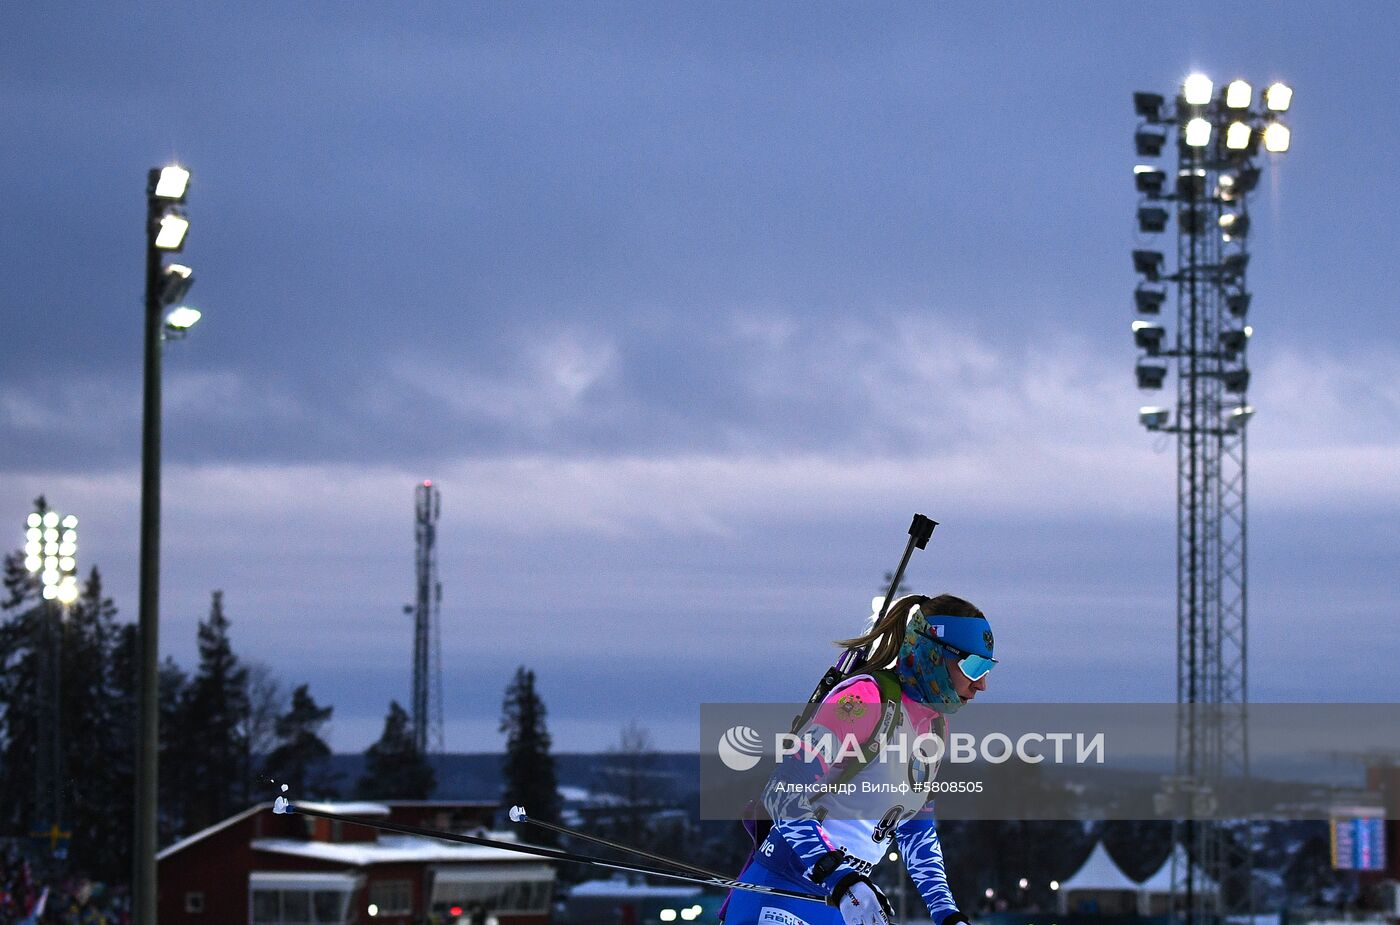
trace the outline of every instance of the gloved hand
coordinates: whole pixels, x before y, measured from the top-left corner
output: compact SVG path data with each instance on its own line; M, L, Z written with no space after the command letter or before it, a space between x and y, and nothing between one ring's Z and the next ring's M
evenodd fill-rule
M892 925L892 908L882 892L863 876L851 872L837 883L832 895L843 918L844 925Z

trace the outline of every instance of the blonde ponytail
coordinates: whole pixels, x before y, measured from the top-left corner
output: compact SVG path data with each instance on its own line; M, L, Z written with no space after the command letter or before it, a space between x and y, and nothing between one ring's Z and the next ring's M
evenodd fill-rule
M843 648L867 648L866 666L873 669L892 667L895 663L904 640L909 616L915 607L922 607L926 614L952 616L984 617L980 610L965 600L948 594L943 594L932 598L921 595L907 595L896 600L883 617L876 621L865 633L854 638L835 641L836 645Z
M843 648L867 648L866 664L872 668L886 668L894 665L905 636L908 617L915 607L931 601L923 595L907 595L893 602L882 618L878 620L863 634L854 638L836 641L836 645Z

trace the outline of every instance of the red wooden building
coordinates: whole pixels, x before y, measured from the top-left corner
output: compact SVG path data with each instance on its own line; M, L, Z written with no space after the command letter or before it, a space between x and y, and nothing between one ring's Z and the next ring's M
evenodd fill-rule
M158 854L159 920L166 925L413 925L426 922L467 922L471 911L483 910L501 925L547 925L553 890L554 869L539 859L505 850L388 833L316 817L272 814L270 803L262 803L172 845ZM383 818L399 823L474 833L486 831L496 808L493 803L419 802L305 804L337 814ZM492 837L509 841L514 833L494 833Z

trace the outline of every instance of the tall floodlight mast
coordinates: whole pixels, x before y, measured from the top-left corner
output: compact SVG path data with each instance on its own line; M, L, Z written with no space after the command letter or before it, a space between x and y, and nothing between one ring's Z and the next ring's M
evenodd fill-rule
M1174 212L1176 221L1176 268L1168 274L1163 250L1134 249L1133 265L1140 278L1133 301L1140 318L1131 324L1139 356L1135 373L1139 389L1161 390L1172 365L1176 371L1177 408L1143 406L1138 417L1148 431L1173 434L1177 437L1177 696L1178 702L1177 775L1165 803L1179 820L1177 837L1194 861L1173 872L1174 887L1183 899L1179 912L1190 925L1200 925L1215 916L1251 912L1253 904L1251 845L1248 834L1208 819L1227 780L1238 786L1249 779L1249 755L1247 735L1246 424L1254 412L1245 397L1250 378L1245 352L1253 329L1245 321L1251 303L1244 273L1248 264L1249 195L1258 183L1260 145L1272 155L1287 151L1291 135L1280 119L1291 103L1292 90L1275 83L1260 98L1243 79L1217 90L1206 75L1191 74L1170 104L1159 94L1134 93L1136 153L1143 159L1158 159L1174 134L1177 164L1171 185L1166 170L1149 163L1135 166L1138 232L1148 236L1165 232ZM1175 344L1168 343L1167 328L1157 321L1173 284L1176 291Z

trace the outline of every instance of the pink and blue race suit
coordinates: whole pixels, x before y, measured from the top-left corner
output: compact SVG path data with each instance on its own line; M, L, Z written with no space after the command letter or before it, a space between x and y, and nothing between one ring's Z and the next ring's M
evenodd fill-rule
M900 748L881 748L879 757L812 746L784 759L765 790L763 804L774 823L737 879L804 892L827 892L849 872L868 874L896 845L935 925L964 921L949 888L927 783L935 776L938 762L922 757L929 752L908 745L934 735L946 741L947 721L940 713L900 692L897 702L889 693L898 683L886 675L884 698L875 675L857 674L841 682L828 694L799 735L806 742L821 744L859 742L874 750L886 741L905 743ZM737 890L730 894L724 918L725 925L840 925L842 917L836 908L796 899L773 898L761 893ZM814 866L838 849L845 855L837 868L813 883Z

